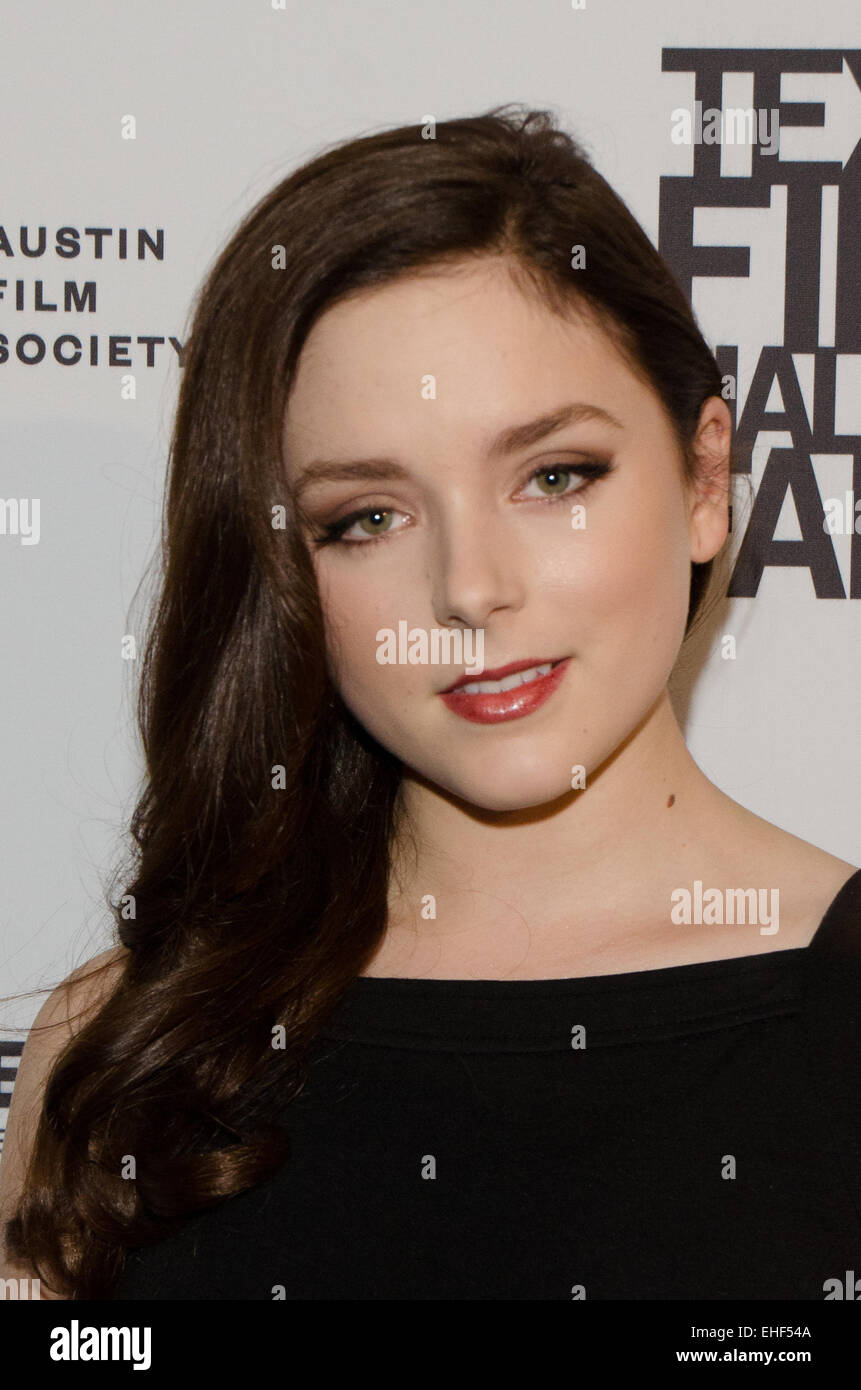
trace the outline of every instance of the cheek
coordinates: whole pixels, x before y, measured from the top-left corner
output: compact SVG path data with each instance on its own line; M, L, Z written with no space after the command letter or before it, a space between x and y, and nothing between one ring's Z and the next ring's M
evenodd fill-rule
M398 620L406 620L412 625L409 597L404 579L388 575L383 567L370 560L365 568L364 557L350 557L346 563L339 559L329 566L324 561L318 565L317 575L333 678L348 704L352 694L368 691L384 698L386 689L406 691L419 668L414 666L382 663L377 661L378 642L377 633L382 629L398 631Z
M662 661L666 651L672 656L681 640L688 603L690 564L684 518L674 494L656 498L654 492L643 497L632 494L626 503L621 501L613 516L602 515L590 529L588 510L586 530L571 532L562 543L540 557L547 587L565 610L575 639L584 641L584 656L589 648L630 655L632 641L655 648Z

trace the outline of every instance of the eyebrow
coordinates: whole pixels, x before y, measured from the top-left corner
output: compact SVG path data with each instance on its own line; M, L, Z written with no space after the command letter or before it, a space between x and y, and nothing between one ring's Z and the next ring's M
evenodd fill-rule
M487 458L492 460L531 446L565 426L594 420L617 430L623 430L624 426L618 418L600 406L583 402L574 402L529 421L504 429L491 441L486 453ZM296 492L299 496L312 485L325 481L352 480L384 481L391 478L404 479L409 478L409 470L396 460L389 458L368 458L353 460L314 460L302 469L296 480Z

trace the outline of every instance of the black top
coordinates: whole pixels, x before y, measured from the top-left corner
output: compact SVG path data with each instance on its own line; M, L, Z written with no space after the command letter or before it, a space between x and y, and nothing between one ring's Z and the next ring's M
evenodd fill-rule
M835 897L809 947L630 973L559 980L485 981L358 978L318 1042L306 1089L286 1108L293 1153L273 1179L196 1218L165 1243L132 1253L115 1297L126 1299L396 1299L473 1300L820 1299L861 1265L861 881L859 869Z

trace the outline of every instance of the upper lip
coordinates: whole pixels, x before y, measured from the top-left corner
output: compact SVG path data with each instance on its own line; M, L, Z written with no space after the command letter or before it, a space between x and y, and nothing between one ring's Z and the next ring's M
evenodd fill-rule
M565 658L531 658L513 662L499 668L485 669L477 674L466 673L457 679L448 687L438 693L448 693L466 684L481 681L498 681L511 674L537 666L557 663Z

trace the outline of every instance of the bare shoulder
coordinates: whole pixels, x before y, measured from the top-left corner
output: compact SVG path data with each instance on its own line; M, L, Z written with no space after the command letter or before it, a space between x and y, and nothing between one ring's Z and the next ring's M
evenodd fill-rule
M814 892L819 889L825 892L832 888L836 892L842 884L857 871L858 867L749 812L754 823L752 841L758 851L762 865L800 887L806 883Z
M781 921L786 923L786 933L781 926L782 938L788 943L790 932L795 939L792 944L805 945L811 940L827 910L846 882L858 871L859 867L812 844L741 807L745 820L744 844L736 851L749 872L756 868L756 880L780 890Z
M29 1031L23 1050L11 1099L0 1168L0 1274L4 1277L27 1277L27 1271L4 1261L5 1224L13 1215L19 1200L42 1106L46 1084L54 1063L72 1038L107 1000L121 978L128 956L126 947L113 947L96 956L74 971L53 990L39 1010ZM53 1297L42 1289L42 1298Z
M794 893L789 904L798 909L796 923L800 936L799 944L806 945L811 941L830 906L848 880L858 872L858 867L803 841L797 841L804 848L794 851L798 859L790 882Z
M46 1021L50 1024L61 1022L76 1024L75 1031L107 1000L122 975L130 954L124 946L110 948L90 959L71 973L51 994L43 1007L47 1012Z

